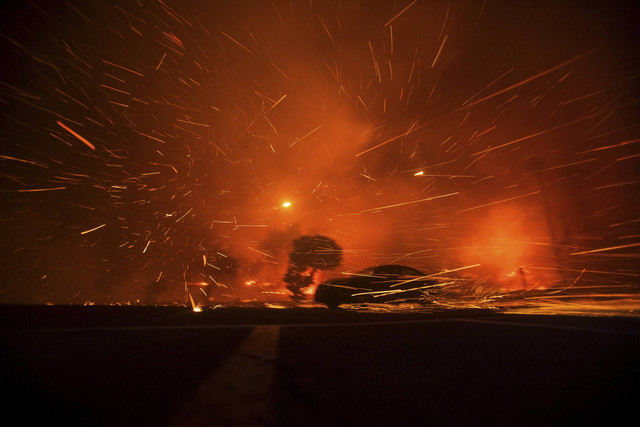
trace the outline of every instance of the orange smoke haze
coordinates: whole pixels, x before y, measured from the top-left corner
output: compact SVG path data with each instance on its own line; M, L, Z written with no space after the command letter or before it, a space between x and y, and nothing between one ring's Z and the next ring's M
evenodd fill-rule
M548 272L543 275L536 272L535 267L553 267L556 262L553 246L546 221L543 213L524 209L518 205L499 208L492 208L485 217L475 220L473 229L468 230L467 238L468 246L460 249L460 263L475 262L481 264L474 272L488 276L500 286L511 289L516 288L538 288L556 283L558 278Z
M212 300L285 298L282 282L293 240L304 234L330 236L345 250L339 271L318 273L317 280L377 264L398 262L431 273L467 267L458 275L497 288L521 289L569 283L584 269L583 281L619 280L638 274L633 251L582 253L594 249L634 244L640 235L636 199L639 183L637 76L640 62L631 34L638 25L624 5L602 4L596 11L566 2L412 2L362 1L202 1L81 3L73 7L37 0L13 8L3 28L2 47L7 66L0 70L3 102L2 198L6 286L0 294L7 301L68 302L185 301L185 287L211 292Z

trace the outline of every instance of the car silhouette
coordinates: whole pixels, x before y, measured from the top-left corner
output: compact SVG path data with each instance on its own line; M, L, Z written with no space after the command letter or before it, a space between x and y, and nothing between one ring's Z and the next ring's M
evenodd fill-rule
M424 290L440 286L436 280L428 279L425 274L418 270L407 266L390 264L371 267L355 273L342 273L349 277L333 279L318 285L315 294L315 301L326 305L330 308L337 308L340 304L351 303L384 303L418 298L422 296Z

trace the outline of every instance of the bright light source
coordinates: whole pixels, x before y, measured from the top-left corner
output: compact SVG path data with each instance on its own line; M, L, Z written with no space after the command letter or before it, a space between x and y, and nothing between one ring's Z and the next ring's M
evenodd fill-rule
M191 295L192 294L188 294L191 304L193 312L201 312L202 310L202 308L196 304Z
M414 176L420 176L424 175L424 172L423 171L419 171L419 172L414 173Z
M291 206L291 202L287 201L283 203L282 206L282 207L287 208Z

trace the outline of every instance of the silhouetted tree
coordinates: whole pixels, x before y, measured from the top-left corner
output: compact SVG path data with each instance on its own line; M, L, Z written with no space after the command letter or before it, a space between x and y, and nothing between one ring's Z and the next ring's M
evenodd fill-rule
M304 289L312 284L314 275L317 270L331 270L336 268L342 263L342 248L332 239L328 237L317 235L313 236L309 235L304 235L293 241L293 250L289 255L289 268L283 279L287 284L287 289L292 292L291 299L298 300L302 298Z

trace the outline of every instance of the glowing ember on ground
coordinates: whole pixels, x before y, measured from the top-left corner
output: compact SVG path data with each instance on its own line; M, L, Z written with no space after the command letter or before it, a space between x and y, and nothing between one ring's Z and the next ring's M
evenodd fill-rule
M16 4L6 10L0 43L5 64L0 71L1 105L0 192L3 265L0 303L112 303L177 304L194 308L251 301L279 306L289 299L283 280L293 241L303 235L327 235L343 248L343 263L337 270L317 273L316 281L378 264L402 263L436 276L451 298L433 298L432 304L448 307L478 299L483 303L514 295L527 305L571 308L579 298L532 298L528 293L584 289L584 301L603 302L601 289L630 286L618 299L632 302L640 285L637 248L640 243L640 128L637 90L640 60L637 49L638 8L623 2L590 4L590 8L563 2L340 2L241 1L230 4L206 1L70 2L63 5L37 0Z

